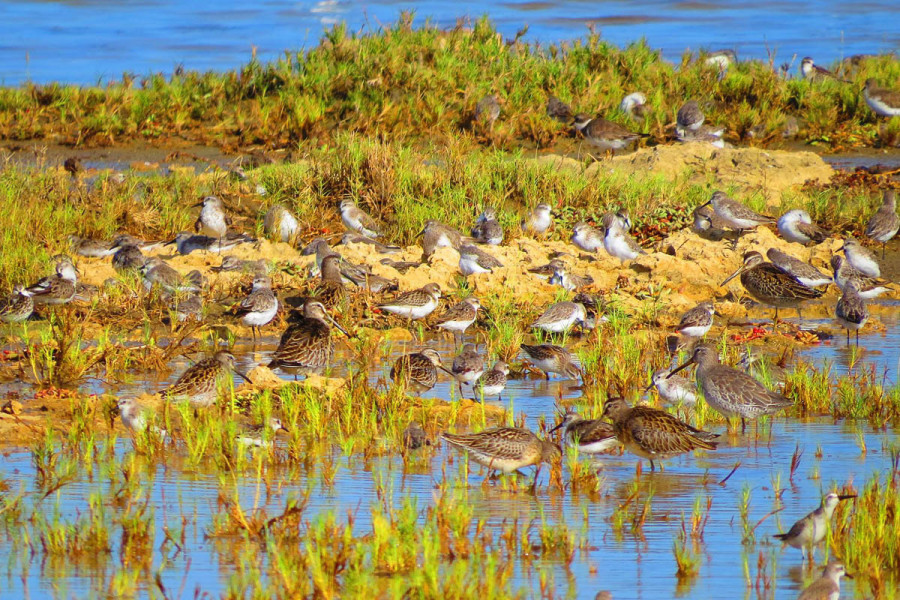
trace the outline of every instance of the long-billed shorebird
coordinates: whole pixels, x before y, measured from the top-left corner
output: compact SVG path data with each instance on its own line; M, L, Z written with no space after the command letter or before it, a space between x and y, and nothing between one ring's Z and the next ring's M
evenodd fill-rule
M407 354L396 359L390 371L390 377L396 383L405 383L408 389L416 393L427 391L433 388L437 381L437 370L442 367L441 357L433 348L424 348L418 352Z
M290 324L281 337L279 344L267 366L271 369L280 369L295 376L302 374L319 373L330 364L333 354L333 344L330 325L335 327L348 337L348 332L328 315L323 304L317 301L307 301L304 305L302 316L298 311L293 311L289 317Z
M855 331L857 348L859 345L859 331L865 324L869 317L869 312L864 299L860 297L858 290L853 282L849 282L844 286L842 295L837 304L835 312L837 319L841 326L847 330L847 344L849 347L850 339L850 330Z
M34 310L34 303L32 298L26 294L23 286L19 285L14 287L13 293L4 298L0 298L0 320L7 323L19 323L28 319L32 314Z
M808 549L814 552L815 547L824 540L828 528L834 512L839 502L857 497L853 495L840 495L832 492L825 495L822 500L820 506L793 524L788 532L774 535L775 538L792 547L803 550Z
M840 596L840 581L841 577L854 578L851 574L847 573L845 567L842 563L836 561L832 561L824 568L822 576L811 583L799 596L797 600L839 600Z
M891 282L883 279L869 277L852 267L844 257L835 254L831 259L831 264L834 275L833 279L835 283L842 291L846 287L848 283L853 283L857 289L860 297L866 299L871 299L889 291Z
M471 434L452 434L445 432L441 434L442 438L452 445L467 452L472 460L488 469L488 476L496 469L508 474L515 472L522 468L533 465L537 466L534 483L536 485L541 463L555 464L561 462L561 452L559 446L549 441L543 440L527 429L510 427L498 427Z
M430 283L419 289L410 291L401 294L392 300L380 304L379 309L412 320L424 318L433 312L439 304L441 293L440 286L436 283Z
M705 336L713 325L713 318L715 311L713 303L708 301L700 303L696 306L683 314L675 331L687 337L696 338Z
M563 429L563 439L568 438L574 443L580 453L591 455L606 453L618 446L614 426L610 423L601 419L585 419L580 417L577 412L567 411L563 416L562 421L548 432L552 433L559 429Z
M370 216L356 205L352 199L344 199L339 205L341 220L347 229L371 238L378 238L380 234L378 223Z
M782 237L790 242L803 244L820 243L826 239L829 234L829 232L816 225L806 210L798 209L793 209L783 214L777 221L777 228Z
M894 237L900 229L900 216L897 215L896 208L896 192L892 189L884 190L882 204L869 220L866 227L865 234L869 238L881 243L882 247L882 259L884 259L885 253L886 243Z
M464 336L466 329L474 323L477 318L478 311L481 307L480 302L476 297L470 296L447 309L440 317L435 327L452 332L456 342Z
M541 329L550 333L563 333L568 331L573 325L578 324L583 328L587 325L587 315L583 305L575 302L564 301L550 305L531 325L532 328Z
M722 191L716 191L706 203L700 206L711 205L715 213L723 222L727 226L737 231L739 235L745 230L754 228L760 225L774 223L775 219L770 216L760 214L752 210L741 203L731 198Z
M745 290L760 303L774 307L775 311L774 322L778 322L778 308L794 308L798 311L798 315L802 322L801 303L808 300L819 298L824 294L824 290L805 286L787 272L770 262L766 262L760 252L752 251L745 254L742 266L720 284L725 285L735 277L740 276L740 281Z
M235 369L235 358L230 352L220 351L212 357L202 360L190 367L180 376L178 380L160 393L163 398L172 401L186 400L196 406L209 406L215 403L217 398L218 385L224 380L229 380L232 372L247 380L245 376Z
M624 445L626 449L640 457L648 459L651 465L651 471L655 470L655 461L669 458L698 449L715 450L718 444L715 440L719 435L699 430L664 411L645 406L630 407L623 397L609 397L604 405L603 416L611 420L614 428L616 439Z
M522 344L520 348L526 355L532 364L544 372L546 380L550 380L550 374L555 373L571 379L579 379L582 374L580 368L576 365L570 352L565 348L557 345L549 344L534 345Z
M740 417L743 433L746 429L746 419L755 419L761 416L774 414L793 405L793 402L781 394L767 389L757 380L747 373L720 363L717 351L711 346L702 343L696 347L690 359L671 371L669 377L694 363L697 367L696 375L706 402L714 409L727 418Z

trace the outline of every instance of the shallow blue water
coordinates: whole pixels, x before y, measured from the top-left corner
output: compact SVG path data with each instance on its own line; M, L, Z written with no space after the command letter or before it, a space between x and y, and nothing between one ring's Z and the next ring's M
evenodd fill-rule
M362 3L339 0L312 2L203 2L196 0L137 0L126 2L103 0L1 0L0 5L0 84L17 85L29 80L40 83L55 81L84 84L119 78L124 73L171 72L178 64L192 70L227 70L248 61L254 48L262 60L276 59L283 51L315 47L324 29L344 20L351 31L369 32L396 21L401 11L414 8L420 25L427 18L440 27L453 27L459 17L488 15L507 38L528 25L527 40L550 43L582 37L593 22L604 38L622 46L645 36L651 46L662 50L666 59L677 61L685 50L733 48L740 58L767 58L769 50L776 53L776 65L809 56L824 65L853 54L895 51L900 45L900 3L890 0L876 0L854 3L837 0L764 2L741 0L668 2L663 0L613 1L539 1L484 3L470 0L448 3L429 0L417 3L390 1Z

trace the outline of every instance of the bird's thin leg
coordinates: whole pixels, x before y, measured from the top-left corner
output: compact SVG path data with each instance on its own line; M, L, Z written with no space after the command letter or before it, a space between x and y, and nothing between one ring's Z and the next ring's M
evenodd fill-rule
M531 490L533 494L534 493L536 492L537 483L538 481L538 477L541 469L541 465L540 462L537 466L534 479Z
M650 460L651 468L651 472L654 472L655 470L655 465L653 460L651 458Z
M743 417L741 417L741 423L742 427L741 429L742 435L745 434L746 430L746 425L745 418Z

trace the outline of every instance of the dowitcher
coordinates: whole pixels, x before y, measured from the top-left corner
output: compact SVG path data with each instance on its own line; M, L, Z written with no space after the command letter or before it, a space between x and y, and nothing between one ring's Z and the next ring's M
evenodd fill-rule
M548 281L549 285L557 285L569 291L574 291L592 285L594 282L593 278L588 275L582 276L569 272L565 264L560 261L550 261L555 262L554 269Z
M497 219L496 210L492 207L486 207L479 217L475 225L471 231L471 237L478 242L491 245L498 245L502 243L504 235L503 228Z
M425 445L430 445L430 441L425 431L417 421L411 421L401 435L401 443L403 450L415 450Z
M697 389L696 384L685 378L678 375L671 376L671 369L659 369L652 374L651 383L645 390L645 392L655 387L658 392L660 397L667 402L674 404L680 402L693 405L697 400Z
M858 290L853 282L848 282L843 289L843 293L837 304L835 313L838 321L847 331L847 344L849 347L850 339L850 331L854 329L856 336L856 344L858 348L859 342L858 337L859 331L865 324L869 317L869 312L864 299L860 297Z
M280 432L289 432L288 428L284 425L280 418L270 417L266 423L252 425L240 429L235 438L237 443L244 446L262 448L270 448L272 445L272 439Z
M817 579L804 590L798 598L798 600L839 600L840 594L840 581L841 577L853 578L853 576L846 572L844 565L836 561L832 561L824 568L822 576Z
M570 106L556 97L551 95L548 99L546 111L548 117L569 125L574 117Z
M586 114L582 113L575 116L574 126L576 130L580 132L588 143L602 150L612 152L622 149L641 137L646 137L646 134L636 133L618 124L603 118L597 117L593 118Z
M745 230L754 228L762 224L775 223L775 218L757 213L739 202L731 198L722 191L716 191L706 203L700 206L711 205L715 214L724 222L725 226L737 230L739 235Z
M396 359L390 372L391 379L396 383L406 382L407 389L415 393L425 392L433 388L437 381L437 369L441 367L441 357L434 349L426 348L418 352L404 355Z
M638 256L646 253L640 245L630 236L625 228L625 224L629 222L626 215L624 218L612 213L606 213L603 218L602 223L605 232L604 239L604 247L609 254L623 261L632 260Z
M474 274L487 273L491 273L495 269L504 266L500 261L488 253L471 244L466 244L459 248L460 257L459 262L459 268L462 275L467 277Z
M7 323L19 323L28 319L34 311L34 303L32 298L25 293L24 287L20 285L16 285L12 294L4 298L0 299L0 320Z
M849 237L844 240L844 244L840 249L851 266L860 272L869 277L877 278L881 276L881 270L875 255L870 251L862 246L856 239Z
M605 453L614 448L618 445L613 425L601 419L583 419L575 411L567 411L558 425L549 431L549 434L559 429L563 428L563 437L571 439L575 444L580 453L591 455Z
M718 412L727 418L740 416L743 433L746 429L746 419L753 419L765 415L770 415L792 406L793 402L781 394L767 389L757 380L747 373L720 363L718 355L714 348L704 343L696 347L690 359L670 372L670 377L693 363L697 366L696 375L707 403Z
M460 397L463 396L462 384L472 385L484 372L484 360L482 356L478 354L476 345L471 343L466 343L462 348L461 352L454 358L451 369L445 371L456 379L459 387Z
M334 254L323 258L322 265L320 271L320 280L313 291L313 295L315 299L323 304L327 309L334 309L342 305L347 295L347 294L340 268L341 256Z
M564 301L550 305L532 324L531 327L543 330L552 333L562 333L568 331L571 327L577 323L583 328L586 326L587 316L584 306L580 304L573 302Z
M636 121L643 121L650 111L650 107L647 103L647 98L642 92L634 92L625 96L620 103L620 110Z
M307 301L304 305L302 317L296 310L289 317L291 323L282 335L279 344L267 367L271 369L278 369L295 375L300 374L319 373L329 365L333 354L333 344L329 323L349 337L348 333L328 315L323 304L317 301Z
M352 199L344 199L340 204L339 208L342 222L347 229L371 238L378 238L380 234L378 223L370 216L356 205Z
M872 239L881 243L882 247L882 259L884 259L886 243L894 237L900 229L900 216L897 215L896 208L896 192L892 189L884 190L882 204L876 212L869 220L865 231L865 235Z
M826 286L832 283L832 278L824 274L811 265L775 248L770 248L767 252L766 256L774 265L786 272L802 284L810 288Z
M854 268L842 257L838 255L834 255L831 259L831 264L834 274L834 283L842 290L851 282L855 285L861 298L868 299L875 298L891 289L889 286L891 282L883 279L869 277Z
M441 294L440 286L436 283L430 283L421 288L403 293L394 299L379 305L381 310L412 320L420 319L428 316L438 307Z
M700 303L696 306L683 314L675 331L687 337L704 337L713 325L713 316L715 312L713 303L708 301Z
M773 536L789 546L803 550L808 548L814 551L815 546L823 541L835 510L839 502L857 497L853 495L839 495L833 492L825 495L822 500L820 506L793 524L787 533L777 534Z
M215 403L217 398L217 388L220 381L230 378L231 372L235 372L246 381L247 377L234 369L235 356L225 351L219 351L213 357L202 360L190 367L179 377L177 381L160 393L163 398L173 401L187 400L194 406L209 406Z
M549 229L553 222L553 214L550 206L545 203L540 203L534 208L526 218L522 220L521 225L522 231L534 234L543 234Z
M476 104L473 115L473 121L482 125L490 129L493 127L495 121L499 118L501 110L501 101L497 96L492 94L484 97Z
M254 277L250 294L242 300L238 308L237 313L244 325L251 328L252 336L255 342L258 329L270 323L275 317L279 307L279 303L271 288L272 283L270 278L265 275L258 275Z
M813 243L820 243L826 239L830 233L815 224L810 216L805 210L799 209L793 209L783 214L777 221L777 228L782 237L788 241L794 243L806 244Z
M522 344L521 349L528 357L532 364L543 371L546 379L550 380L550 374L555 373L573 379L580 379L581 371L575 363L571 354L566 348L551 344L532 345Z
M196 233L215 238L224 238L227 232L228 227L233 223L230 218L225 212L223 202L218 197L212 196L207 196L199 203L194 207L202 207L194 226Z
M275 204L269 208L264 217L263 222L264 233L271 239L282 242L289 243L293 241L299 233L300 226L296 216L291 211L279 204Z
M438 328L450 331L454 334L454 340L456 341L463 336L467 328L473 324L477 318L477 313L481 306L478 298L471 296L448 308L440 317L436 325Z
M502 400L502 393L506 386L509 372L509 366L503 361L497 360L492 368L484 372L473 384L473 388L476 400L491 396L498 396L498 400Z
M676 117L676 127L683 130L688 129L696 131L702 126L705 120L705 116L696 100L691 100L684 103L677 112Z
M651 471L655 470L655 461L667 459L698 449L715 450L718 442L713 441L718 435L697 429L664 411L645 406L630 407L623 397L609 397L604 405L603 416L612 421L616 439L631 452L650 461Z
M875 79L871 78L866 80L863 93L867 104L871 110L880 116L889 117L900 116L900 91L879 87Z
M587 223L582 221L575 224L573 228L573 233L571 240L576 247L588 252L594 252L603 246L604 234Z
M559 463L562 457L560 447L550 441L542 440L528 429L509 427L498 427L471 434L452 434L445 432L441 434L442 438L455 447L467 451L471 459L488 469L489 473L496 470L509 474L528 466L536 465L535 486L542 461L550 464Z
M347 232L341 237L341 245L360 244L364 244L373 248L380 254L388 254L400 252L402 249L400 246L388 245L382 243L376 240L357 233Z
M725 285L734 278L740 275L741 284L750 295L760 303L771 306L775 308L775 322L778 322L778 308L796 308L802 322L802 317L800 304L804 301L819 298L824 294L824 290L806 287L787 272L772 263L766 262L760 252L752 251L744 255L743 265L725 280L721 285Z
M22 293L30 297L35 304L58 305L66 304L75 298L77 286L77 272L70 259L64 257L57 261L55 275L43 278L36 283L24 289Z

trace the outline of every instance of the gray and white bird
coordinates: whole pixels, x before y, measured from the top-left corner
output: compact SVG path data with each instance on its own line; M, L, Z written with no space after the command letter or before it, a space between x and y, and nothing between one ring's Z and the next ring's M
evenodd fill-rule
M363 235L351 232L346 232L341 239L341 245L360 244L364 244L375 249L375 251L381 254L387 254L400 252L403 249L399 246L387 245L370 238Z
M657 389L660 397L667 402L674 404L681 402L681 403L693 405L697 400L697 387L695 383L684 377L677 375L671 375L671 369L659 369L652 374L651 383L644 391L648 391L654 387Z
M588 319L584 306L578 303L565 301L550 305L531 325L532 328L541 329L550 333L562 333L566 332L578 323L582 328L587 325Z
M847 573L843 564L836 561L832 561L824 568L822 576L814 581L806 588L802 592L797 600L839 600L840 596L840 581L841 577L853 578L853 576Z
M676 129L689 130L698 131L705 121L705 116L696 100L691 100L684 103L679 109L676 116Z
M588 275L584 276L580 276L570 272L562 261L554 260L553 272L548 280L548 284L559 286L569 291L574 291L592 285L594 282L593 278Z
M266 449L272 447L274 436L281 432L288 432L288 429L279 418L271 417L263 424L258 424L247 427L241 428L236 435L235 439L238 444L249 447L262 448Z
M697 338L705 336L713 325L713 317L715 313L714 304L708 301L700 303L683 314L675 330L678 333L687 337Z
M220 253L225 250L228 250L244 243L252 243L258 241L254 238L245 234L233 232L226 233L224 237L212 237L200 234L192 234L188 232L181 232L176 235L174 239L165 245L176 245L177 252L183 255L187 255L197 250Z
M647 97L642 93L636 91L625 96L620 103L620 110L636 121L643 121L650 110L647 104Z
M799 209L793 209L783 214L777 221L777 228L782 237L788 241L794 243L806 244L813 243L819 243L825 240L829 232L816 225L810 216L805 210Z
M550 228L553 223L553 215L551 207L545 203L539 203L521 223L521 227L524 232L535 234L543 234Z
M865 301L860 295L858 290L853 282L848 282L844 287L842 291L843 293L836 306L835 314L837 319L841 326L847 330L847 344L849 347L850 339L850 330L855 331L856 337L856 345L859 346L859 331L865 324L869 317L869 312Z
M831 259L831 264L834 274L833 278L834 282L842 291L850 282L856 287L860 296L865 299L870 299L875 298L891 290L889 286L891 282L883 279L870 277L864 274L853 267L849 263L844 257L835 254Z
M813 81L820 80L828 78L835 79L839 81L844 81L832 72L815 64L814 60L810 57L804 57L801 62L800 71L804 78Z
M297 218L290 210L279 204L275 204L269 208L265 214L263 221L263 227L265 234L268 238L286 243L292 242L301 230Z
M623 261L632 260L636 258L642 254L646 254L642 247L631 236L624 227L622 218L612 213L606 213L603 218L602 223L605 233L603 240L604 247L609 254Z
M896 208L896 192L892 189L884 190L882 204L873 216L868 221L865 232L866 236L882 244L882 259L884 259L886 243L894 237L900 229L900 216L897 215Z
M477 318L478 311L481 307L480 302L476 297L470 296L447 309L440 317L436 325L439 328L453 333L455 339L464 334L466 329L474 323Z
M825 495L819 507L792 525L788 532L774 535L773 537L792 547L803 550L807 548L814 550L815 546L821 543L824 539L835 509L841 501L855 498L855 495L840 495L832 492Z
M623 149L638 139L648 135L633 132L618 124L600 117L593 118L583 113L575 116L574 128L583 135L586 141L599 149L612 152Z
M196 233L215 238L224 238L227 232L228 228L232 223L230 217L226 214L222 200L215 196L207 196L199 203L194 207L202 207L194 226Z
M502 243L504 236L504 231L502 225L498 222L496 211L493 207L486 207L478 218L475 225L471 231L471 236L476 242L492 245L498 245Z
M506 387L509 371L508 365L503 361L497 360L491 369L484 372L473 384L473 388L476 400L483 400L483 398L497 396L499 400L502 400L502 393Z
M600 248L604 246L604 233L583 221L575 224L571 240L576 247L587 252L595 252Z
M485 273L490 273L494 270L503 266L501 262L493 256L471 244L460 246L459 251L460 255L459 266L460 272L467 277L474 274Z
M877 259L873 253L864 247L853 237L845 238L843 246L840 248L849 264L857 270L867 276L877 278L881 276L881 271Z
M380 233L378 223L370 216L356 205L352 199L344 199L340 204L340 208L341 220L347 229L373 239L380 237Z
M392 300L386 301L378 306L382 310L412 320L416 320L426 317L434 311L439 304L441 293L440 286L436 283L430 283L419 289L410 291L401 294Z
M463 396L462 384L472 385L484 372L484 360L482 356L478 354L476 344L468 343L463 346L460 353L454 359L450 370L443 369L449 374L458 382L460 396Z
M833 281L831 277L823 273L808 263L802 261L782 251L775 248L770 248L766 255L769 260L778 267L789 274L802 284L811 288L830 285Z
M774 223L775 218L757 213L739 202L731 198L722 191L716 191L706 203L700 206L711 205L715 213L723 222L727 226L740 232L751 229L763 224Z
M887 88L879 87L875 79L871 78L866 80L863 92L864 98L867 104L871 110L880 116L889 117L900 116L900 91Z
M279 306L278 300L271 288L272 283L270 278L265 275L255 275L250 294L241 301L236 312L244 325L251 328L252 336L255 342L258 329L270 323L276 316Z
M148 427L153 419L154 411L148 407L139 403L134 398L121 398L117 401L117 405L119 412L119 416L124 426L131 432L136 435L142 434ZM155 425L150 427L150 431L156 436L160 438L166 438L167 432Z
M77 279L77 271L69 257L61 256L57 261L54 275L42 279L24 289L21 293L31 298L34 304L42 304L54 306L68 303L75 299L78 284Z

